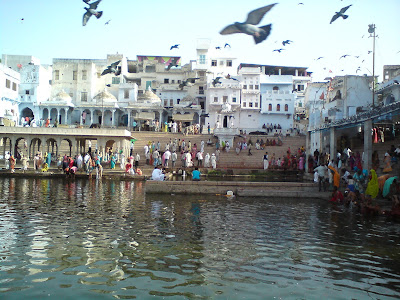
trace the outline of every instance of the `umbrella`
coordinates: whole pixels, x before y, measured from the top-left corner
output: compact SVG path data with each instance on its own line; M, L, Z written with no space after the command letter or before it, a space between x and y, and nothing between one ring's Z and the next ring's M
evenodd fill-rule
M389 194L391 184L392 184L395 179L398 179L398 176L393 176L395 177L391 177L386 180L384 186L382 194L384 198L385 197Z

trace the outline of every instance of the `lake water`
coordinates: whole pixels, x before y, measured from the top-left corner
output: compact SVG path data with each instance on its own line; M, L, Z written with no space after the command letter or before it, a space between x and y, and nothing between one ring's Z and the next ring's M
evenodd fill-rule
M366 218L354 211L313 199L227 198L223 196L150 196L144 194L144 182L102 180L32 179L0 178L0 299L243 299L398 299L400 295L400 224L382 217Z

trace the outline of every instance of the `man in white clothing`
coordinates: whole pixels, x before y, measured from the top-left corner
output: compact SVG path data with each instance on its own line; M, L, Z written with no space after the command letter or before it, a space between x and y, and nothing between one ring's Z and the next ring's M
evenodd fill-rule
M159 165L155 167L152 173L152 175L151 179L157 181L162 181L164 180L164 176L166 176L162 173L161 166Z
M168 149L164 154L164 166L168 168L168 163L171 157L171 153Z
M214 153L213 153L211 157L211 164L213 169L216 169L216 165L217 159Z
M10 157L10 153L8 152L7 151L4 157L5 159L5 168L8 170L10 167L10 160L9 162Z

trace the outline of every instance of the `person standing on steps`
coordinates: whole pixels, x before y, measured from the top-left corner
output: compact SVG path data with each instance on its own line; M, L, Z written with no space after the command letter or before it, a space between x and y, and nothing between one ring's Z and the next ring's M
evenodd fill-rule
M269 166L268 153L267 151L263 157L263 162L264 170L267 170Z

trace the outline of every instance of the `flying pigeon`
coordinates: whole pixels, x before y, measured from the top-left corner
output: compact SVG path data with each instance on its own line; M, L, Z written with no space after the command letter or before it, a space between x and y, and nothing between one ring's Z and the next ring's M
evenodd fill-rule
M215 48L215 49L220 50L222 48L218 46L216 47Z
M359 71L361 71L361 67L358 67L356 71L356 73Z
M286 50L284 49L280 48L282 49L274 49L273 52L278 51L276 52L282 53L280 52Z
M86 12L83 16L83 26L85 26L92 15L95 15L98 20L102 15L103 12L101 11L96 11L98 4L102 1L100 0L99 0L90 4L88 2L90 1L86 0L87 1L83 0L86 4L89 4L89 8L85 7Z
M105 25L108 25L110 23L111 19L106 22L105 21Z
M394 80L394 84L398 84L396 85L400 84L398 80Z
M368 54L369 54L373 52L374 51L370 51L369 49Z
M224 46L224 48L228 47L231 48L231 47L227 42ZM400 52L400 51L399 50L399 52Z
M304 3L298 3L298 5L304 5Z
M286 41L282 41L282 45L285 46L287 44L289 44L293 42L294 41L288 40L284 40Z
M179 45L181 44L176 44L172 46L171 45L170 50L175 49L173 48L179 49Z
M335 13L335 14L332 18L330 22L330 24L336 20L337 18L342 17L343 19L347 19L348 17L348 15L344 15L344 14L349 7L353 5L348 5L350 6L343 7L340 11Z
M319 57L315 60L320 60L321 59L325 57Z
M178 59L174 58L174 60L173 58L167 68L168 72L172 67L178 67Z
M118 61L113 63L109 66L107 66L107 68L102 72L101 76L106 74L113 73L117 76L120 75L120 72L117 67L118 65L121 61L121 60Z
M276 3L270 5L256 9L248 13L246 21L242 23L236 22L233 24L229 25L223 29L219 34L224 35L238 33L244 33L253 36L256 44L260 43L266 39L269 35L271 30L271 23L265 26L259 27L255 26L260 23L260 22L264 16L272 7L276 5Z
M231 79L236 81L240 81L239 80L233 77L229 74L228 74L224 77L227 79Z
M182 91L184 86L188 86L188 83L192 83L191 84L195 83L196 79L197 80L201 78L188 78L188 79L181 81L183 82L179 84L179 87Z
M343 55L339 58L341 59L342 58L346 58L347 56L351 56L349 55L345 54L347 55Z
M212 83L214 87L215 87L217 83L221 83L220 79L223 77L215 77L217 78L213 79Z

